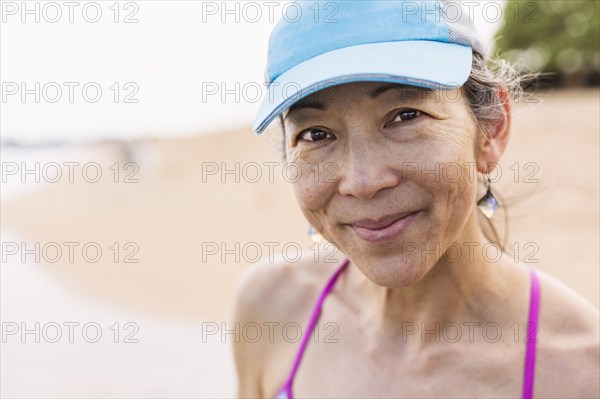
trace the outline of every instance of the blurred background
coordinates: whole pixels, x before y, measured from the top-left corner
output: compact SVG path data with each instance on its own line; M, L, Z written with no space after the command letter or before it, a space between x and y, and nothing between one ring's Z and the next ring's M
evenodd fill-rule
M272 254L294 259L298 250L311 251L305 220L297 207L280 155L276 130L256 138L250 127L261 97L269 31L285 11L293 18L287 2L143 1L79 2L0 1L1 159L2 164L0 314L3 329L0 356L1 397L232 397L235 392L235 371L230 347L236 333L229 323L236 281L249 264ZM555 276L599 308L599 203L600 62L599 1L515 1L473 1L473 17L490 51L517 63L523 71L545 72L515 106L512 137L495 184L509 205L509 251L519 260Z

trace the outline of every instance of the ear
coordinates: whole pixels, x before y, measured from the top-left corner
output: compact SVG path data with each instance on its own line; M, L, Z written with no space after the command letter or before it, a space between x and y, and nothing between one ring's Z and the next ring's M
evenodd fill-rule
M511 116L510 91L505 87L501 87L498 92L501 113L496 121L490 123L486 126L488 130L488 134L482 136L478 143L478 152L476 156L478 171L482 173L491 173L499 162L502 155L507 145L510 136Z

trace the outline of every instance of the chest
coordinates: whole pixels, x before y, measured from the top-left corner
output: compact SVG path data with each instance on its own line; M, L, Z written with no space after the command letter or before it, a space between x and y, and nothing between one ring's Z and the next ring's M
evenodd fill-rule
M345 334L326 336L322 329L318 336L312 338L305 351L294 380L293 389L294 397L411 397L521 397L524 364L525 346L511 342L463 343L432 345L427 349L408 350L407 343L399 342L395 345L379 345L356 338L347 338ZM296 353L288 345L280 359L271 363L274 367L268 375L274 377L266 382L267 392L277 392L287 377Z
M338 342L327 345L315 344L311 351L307 350L296 376L294 384L294 393L296 397L395 397L403 397L520 397L523 380L523 359L524 351L515 350L511 354L507 346L476 346L423 351L418 355L410 355L400 350L368 350L353 343Z

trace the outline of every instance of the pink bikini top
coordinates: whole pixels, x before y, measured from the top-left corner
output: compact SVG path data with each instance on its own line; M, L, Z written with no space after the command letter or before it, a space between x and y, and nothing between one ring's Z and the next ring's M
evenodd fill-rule
M526 353L525 360L522 399L530 399L533 397L537 335L537 328L539 309L539 284L537 275L534 269L529 268L531 283L529 314L527 328ZM331 292L338 278L345 269L349 263L349 259L344 259L337 270L331 277L319 296L314 308L306 330L289 375L285 383L276 397L276 399L293 399L292 386L302 358L311 335L321 313L323 303L328 294Z

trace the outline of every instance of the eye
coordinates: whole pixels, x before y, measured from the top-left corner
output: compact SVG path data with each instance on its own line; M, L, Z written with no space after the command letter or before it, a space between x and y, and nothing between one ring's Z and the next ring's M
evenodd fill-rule
M312 128L304 131L300 133L297 137L297 141L304 140L302 141L314 142L323 140L329 138L333 138L333 135L319 128Z
M409 120L414 119L421 115L421 112L417 110L411 109L407 109L409 110L403 110L395 114L396 115L395 117L388 125L393 123L404 122Z

